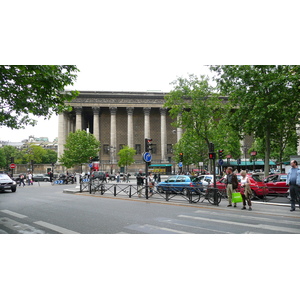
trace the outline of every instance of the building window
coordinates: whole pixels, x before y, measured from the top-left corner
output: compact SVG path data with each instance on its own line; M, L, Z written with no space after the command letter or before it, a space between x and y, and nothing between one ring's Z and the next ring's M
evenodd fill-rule
M123 148L124 145L125 147L125 144L119 144L119 150L122 150Z
M104 144L103 147L103 154L109 154L109 151L110 149L108 144Z
M136 154L141 154L141 144L136 144L135 146Z
M172 154L173 152L173 145L171 144L167 144L167 154Z
M157 145L156 144L152 144L152 148L151 152L152 154L156 154L157 152Z

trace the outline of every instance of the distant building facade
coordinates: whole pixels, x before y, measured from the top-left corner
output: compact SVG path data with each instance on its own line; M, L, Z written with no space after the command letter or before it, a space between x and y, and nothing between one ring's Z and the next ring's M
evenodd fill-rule
M101 143L101 148L99 152L100 161L102 170L111 170L113 165L116 170L120 169L116 166L117 162L117 154L122 147L126 145L136 150L135 165L131 166L131 170L136 170L143 166L142 155L144 151L144 142L145 138L152 138L153 147L152 154L152 167L163 168L168 169L168 174L175 163L173 159L173 145L177 143L182 136L182 132L181 128L175 128L171 124L174 120L170 117L167 109L163 107L165 94L161 92L102 92L82 91L76 99L69 103L74 109L70 112L66 112L59 115L58 150L58 158L62 155L68 134L77 130L87 130L95 136Z

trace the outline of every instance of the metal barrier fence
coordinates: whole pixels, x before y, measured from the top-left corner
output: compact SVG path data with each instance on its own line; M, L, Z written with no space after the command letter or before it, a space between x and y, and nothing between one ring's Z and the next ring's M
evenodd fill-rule
M209 188L204 190L198 189L194 187L185 187L185 192L183 193L177 189L173 186L164 186L165 191L158 191L156 187L142 186L130 184L120 183L121 184L115 183L110 184L98 179L82 179L80 182L80 192L88 192L92 194L100 193L101 195L105 194L109 194L115 197L119 195L126 196L130 198L134 196L147 199L151 198L155 198L157 199L161 198L166 201L170 201L174 198L186 200L190 203L202 202L206 200L211 204L218 205L224 197L224 195L216 189L216 200L214 197L214 189L209 187Z

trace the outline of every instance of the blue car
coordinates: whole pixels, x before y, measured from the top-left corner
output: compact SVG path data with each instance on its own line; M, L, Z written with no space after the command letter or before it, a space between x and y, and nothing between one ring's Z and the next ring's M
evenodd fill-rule
M162 182L161 182L156 186L158 193L162 193L166 191L177 193L181 193L185 195L187 195L189 191L192 192L196 193L203 190L203 187L201 182L199 178L195 176L185 175L176 175L169 177L166 181Z

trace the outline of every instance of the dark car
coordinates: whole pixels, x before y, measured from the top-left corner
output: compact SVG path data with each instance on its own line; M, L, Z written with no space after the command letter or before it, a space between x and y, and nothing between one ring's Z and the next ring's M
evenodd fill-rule
M0 174L0 191L9 190L11 190L11 192L16 192L17 185L15 181L12 179L6 174Z
M93 171L91 174L91 178L94 179L100 179L98 180L103 181L106 179L106 175L105 172L99 171Z
M177 175L169 177L166 181L160 182L157 186L157 191L160 193L167 191L178 193L182 193L187 196L188 192L188 191L195 192L199 192L199 190L203 191L203 187L202 184L197 176L183 175Z
M35 182L42 181L46 182L50 181L50 177L48 175L40 174L34 174L32 178L33 181Z
M267 186L269 190L269 193L276 194L282 194L286 196L288 195L289 186L287 185L286 184L287 174L272 174L274 175L267 176L264 180L264 181Z
M253 193L253 196L258 196L256 197L262 198L266 196L269 192L268 188L264 182L260 179L259 175L253 174L247 174L247 176L249 179L250 183L250 187ZM226 188L225 181L225 177L216 182L216 184L217 188L224 194L226 194ZM240 190L240 182L242 177L240 174L236 174L238 179L239 184L237 190L235 191L239 192Z

